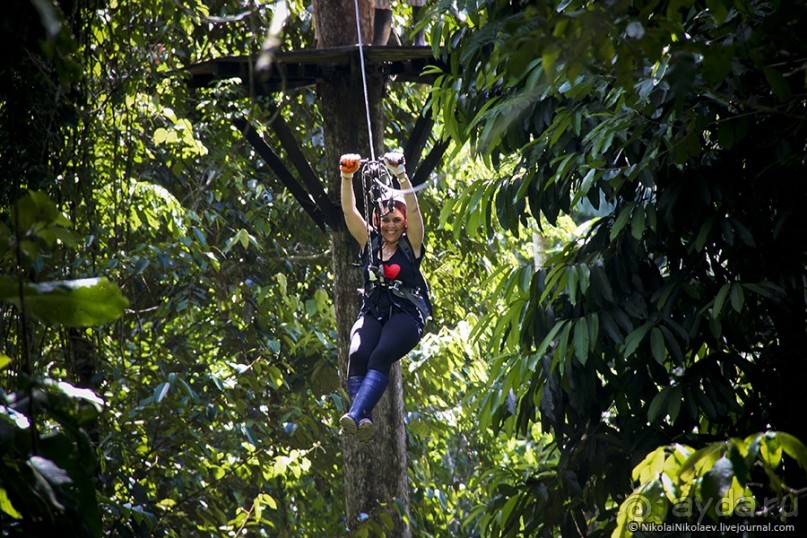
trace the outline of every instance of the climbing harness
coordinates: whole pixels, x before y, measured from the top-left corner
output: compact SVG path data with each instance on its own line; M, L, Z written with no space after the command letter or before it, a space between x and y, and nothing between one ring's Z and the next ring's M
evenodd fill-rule
M419 310L424 322L431 317L432 305L429 298L428 285L420 270L416 266L416 258L411 244L406 236L403 236L397 246L409 263L416 267L417 287L408 286L401 281L386 277L382 268L373 264L371 259L368 265L369 279L365 286L365 296L370 296L378 286L387 289L390 293L407 300ZM369 252L378 251L380 254L382 247L382 239L376 234L371 237Z

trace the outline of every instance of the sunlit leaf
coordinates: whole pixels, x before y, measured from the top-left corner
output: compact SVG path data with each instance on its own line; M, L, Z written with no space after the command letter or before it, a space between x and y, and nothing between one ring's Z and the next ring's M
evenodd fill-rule
M7 491L4 488L0 487L0 510L4 513L15 519L22 519L23 515L17 510L15 508L8 497Z
M26 311L47 323L58 324L74 327L82 327L98 325L119 319L129 302L122 294L117 285L104 278L88 278L86 279L57 281L23 284L22 291ZM0 299L11 302L20 308L21 304L18 280L12 277L4 276L0 278Z
M783 432L778 432L776 435L784 452L794 459L803 470L807 471L807 447L797 438L790 434Z

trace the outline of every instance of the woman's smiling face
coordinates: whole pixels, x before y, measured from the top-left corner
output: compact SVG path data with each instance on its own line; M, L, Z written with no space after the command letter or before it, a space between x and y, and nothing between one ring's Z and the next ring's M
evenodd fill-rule
M382 237L385 241L393 243L397 242L399 240L406 228L406 216L397 208L390 212L384 215L380 219L380 229Z

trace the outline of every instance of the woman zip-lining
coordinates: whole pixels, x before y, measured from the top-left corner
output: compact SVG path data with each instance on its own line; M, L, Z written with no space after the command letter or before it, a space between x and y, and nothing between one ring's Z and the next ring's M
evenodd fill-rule
M372 419L372 411L382 396L387 386L391 366L418 344L431 310L426 283L419 269L423 254L424 226L417 199L406 175L403 155L399 153L386 153L383 162L399 181L404 197L389 197L379 200L368 223L357 208L352 179L361 164L361 157L356 154L344 154L340 160L342 206L348 230L362 248L364 264L364 301L351 333L347 379L347 387L351 402L350 410L339 419L343 435L355 436L362 442L369 442L376 432Z

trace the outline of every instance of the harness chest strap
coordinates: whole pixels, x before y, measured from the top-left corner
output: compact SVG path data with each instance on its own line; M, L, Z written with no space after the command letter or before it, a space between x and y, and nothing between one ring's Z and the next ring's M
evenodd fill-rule
M378 281L386 283L381 285L387 287L399 297L407 300L415 306L423 315L425 320L431 318L431 305L429 300L423 296L418 288L407 286L400 281L391 281L384 276L381 272L374 273L371 264L370 273L370 277L371 281L366 284L364 292L366 297L369 297L375 289ZM404 235L398 245L401 251L410 263L415 264L416 262L413 249L407 237ZM366 255L372 259L372 252L381 249L381 240L380 236L376 235L371 238L370 248L366 250ZM428 295L428 286L419 269L416 269L418 278ZM392 282L396 283L393 287L387 283Z
M409 301L412 304L421 312L425 319L430 318L430 311L425 299L422 296L420 292L417 288L411 287L398 280L389 280L382 276L375 282L369 282L365 288L365 297L369 297L379 287L388 289L397 296Z

